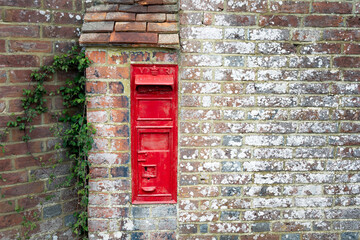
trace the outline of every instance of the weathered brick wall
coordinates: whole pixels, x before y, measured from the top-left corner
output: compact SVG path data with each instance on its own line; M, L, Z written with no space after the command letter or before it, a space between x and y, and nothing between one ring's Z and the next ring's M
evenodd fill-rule
M31 135L32 139L27 146L22 140L23 133L12 129L7 137L0 142L6 142L5 153L0 152L0 174L3 178L0 183L0 239L16 239L19 233L23 233L25 229L21 227L23 215L34 220L33 213L37 213L41 221L36 221L37 227L29 234L34 239L75 239L69 227L74 219L72 215L77 206L76 193L72 188L55 190L55 184L48 184L48 175L54 172L58 177L57 183L62 182L70 167L70 163L65 161L55 169L50 169L49 159L55 159L55 152L53 148L56 141L52 136L50 128L54 122L50 114L62 108L62 104L57 97L47 99L47 104L51 112L35 120L35 129ZM66 52L78 39L82 20L83 4L81 0L0 0L0 128L4 129L8 121L22 114L21 102L22 94L22 89L31 87L30 78L30 72L42 65L49 63L54 55ZM46 82L47 88L54 91L70 74L61 74ZM25 209L18 214L14 211L21 208ZM50 196L55 196L49 200L45 200ZM37 159L27 153L32 153ZM46 167L41 167L42 162Z
M154 49L147 49L109 48L87 47L87 54L94 63L87 70L88 119L97 130L93 150L89 157L91 164L90 174L89 219L89 237L94 240L101 239L175 239L177 226L177 206L173 204L143 205L131 205L131 183L130 148L130 118L129 114L130 100L130 64L139 63L174 64L178 62L178 53L173 50Z
M300 240L333 240L358 239L360 228L359 195L360 191L359 128L360 124L359 71L359 32L360 22L358 1L327 2L323 1L211 0L180 0L181 76L181 95L179 171L179 239Z

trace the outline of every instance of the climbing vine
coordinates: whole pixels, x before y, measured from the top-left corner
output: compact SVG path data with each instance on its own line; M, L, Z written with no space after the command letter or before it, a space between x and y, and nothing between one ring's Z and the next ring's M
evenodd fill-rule
M86 79L84 76L85 69L89 66L90 61L85 55L85 51L79 51L76 46L66 54L59 56L55 56L52 64L47 66L43 66L36 70L30 75L35 84L32 89L24 89L23 92L22 106L24 110L24 115L17 117L7 123L7 127L0 136L0 138L7 134L10 128L17 128L24 133L22 140L28 143L31 139L30 134L34 128L31 124L36 117L49 111L46 105L47 95L58 95L62 97L64 109L53 115L58 119L58 123L52 128L54 135L60 139L59 143L55 144L55 149L60 152L66 149L64 157L72 162L72 170L66 181L59 185L59 187L68 187L75 183L79 199L79 206L82 208L76 214L76 221L73 226L73 231L78 235L83 235L85 240L88 230L87 224L88 186L88 177L89 163L87 157L93 143L92 134L95 132L91 125L87 123L86 114L86 102L85 87ZM69 71L76 73L75 77L66 80L65 84L55 91L49 93L44 83L56 73L70 72ZM22 225L32 230L34 226L25 219ZM54 182L55 174L48 177L50 182ZM0 148L5 151L4 145L0 143ZM64 159L59 159L57 163L61 163Z

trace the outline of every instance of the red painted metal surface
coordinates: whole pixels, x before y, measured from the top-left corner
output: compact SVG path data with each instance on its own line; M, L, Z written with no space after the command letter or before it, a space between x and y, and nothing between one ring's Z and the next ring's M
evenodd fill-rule
M177 91L178 85L177 77L179 68L175 65L144 65L137 64L131 66L131 134L132 142L131 146L132 156L132 201L134 204L169 203L176 203L177 189L177 129L178 95Z

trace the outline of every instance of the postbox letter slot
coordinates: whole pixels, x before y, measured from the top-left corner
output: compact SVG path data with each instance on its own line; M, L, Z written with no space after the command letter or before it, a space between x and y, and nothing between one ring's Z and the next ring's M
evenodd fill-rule
M157 86L162 85L173 86L174 84L174 80L173 76L169 75L159 75L155 76L149 75L136 75L135 78L135 84L136 86L140 85Z

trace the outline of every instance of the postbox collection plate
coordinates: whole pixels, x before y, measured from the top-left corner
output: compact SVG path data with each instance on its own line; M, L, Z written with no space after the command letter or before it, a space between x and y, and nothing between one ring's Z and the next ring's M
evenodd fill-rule
M131 66L131 143L132 185L132 203L137 204L176 203L177 199L177 131L178 127L177 123L178 107L178 69L177 65L155 65L135 64Z

